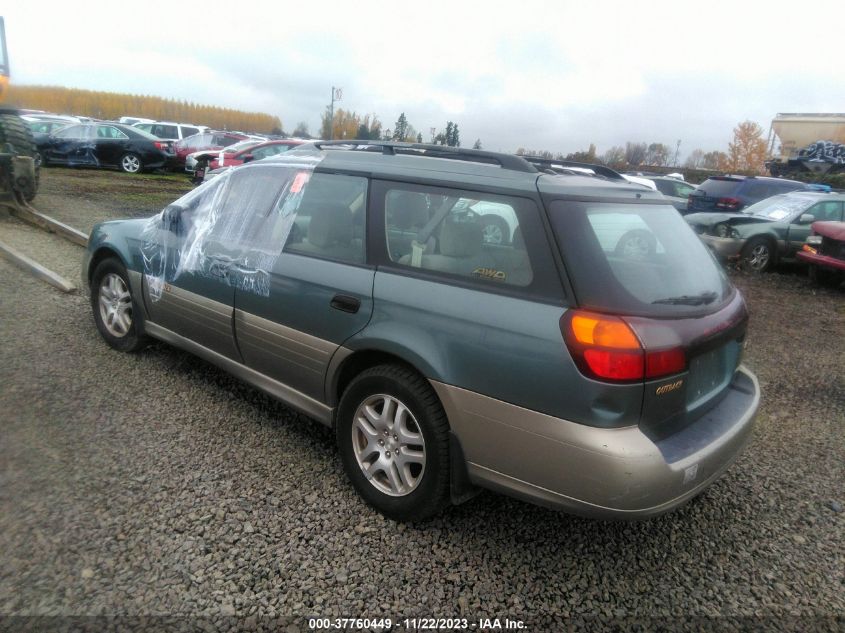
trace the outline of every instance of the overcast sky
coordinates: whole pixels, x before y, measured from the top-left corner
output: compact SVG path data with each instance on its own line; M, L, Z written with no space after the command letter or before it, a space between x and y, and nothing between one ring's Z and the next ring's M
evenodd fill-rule
M600 153L625 141L674 143L681 139L681 158L694 148L725 150L735 123L750 118L767 130L776 112L845 112L845 70L842 39L845 2L654 2L435 2L371 2L362 0L342 2L212 2L78 2L5 2L4 13L13 84L46 84L155 95L279 115L287 132L304 120L315 134L332 85L343 88L342 108L375 114L390 129L401 111L428 141L430 127L444 128L447 120L458 122L463 146L480 138L485 148L512 151L519 147L571 152L595 143Z

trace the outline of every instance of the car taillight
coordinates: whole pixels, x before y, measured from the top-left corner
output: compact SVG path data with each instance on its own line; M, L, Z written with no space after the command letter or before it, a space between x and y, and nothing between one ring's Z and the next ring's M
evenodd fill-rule
M740 203L738 199L730 197L724 197L718 199L715 206L718 208L729 209L736 209Z
M627 382L658 378L684 371L686 367L686 355L681 347L656 350L645 350L631 327L621 318L571 309L562 317L560 325L567 346L580 370L587 376L601 380Z
M154 144L156 148L162 151L167 151L168 147L168 144L164 142L156 141L155 140Z

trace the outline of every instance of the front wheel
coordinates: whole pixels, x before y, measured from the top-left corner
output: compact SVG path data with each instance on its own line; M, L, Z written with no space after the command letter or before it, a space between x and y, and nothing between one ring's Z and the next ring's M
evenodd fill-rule
M139 316L140 312L132 296L126 268L117 259L106 259L97 266L92 277L90 301L96 326L104 340L113 348L125 352L134 352L144 347L148 341L143 334Z
M741 254L743 268L752 272L761 273L770 269L773 264L774 252L771 244L766 238L754 238L747 243L743 248Z
M122 171L133 174L141 172L143 167L141 159L137 154L131 153L127 153L121 157L119 165Z
M449 502L449 436L447 419L438 398L427 381L411 369L397 365L381 365L365 371L355 378L345 390L340 402L336 427L337 439L345 471L356 490L367 503L386 516L397 521L419 521L430 517L441 511Z

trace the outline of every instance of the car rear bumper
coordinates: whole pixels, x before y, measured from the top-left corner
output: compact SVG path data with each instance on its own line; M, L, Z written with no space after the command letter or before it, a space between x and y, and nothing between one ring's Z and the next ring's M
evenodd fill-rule
M699 238L718 256L725 259L731 259L738 258L745 243L744 240L729 238L718 237L704 234L699 234Z
M698 420L681 431L658 442L653 441L637 426L613 429L591 427L546 415L442 383L431 382L444 405L453 432L459 440L467 460L468 472L472 483L536 503L593 518L634 519L658 515L678 507L705 489L731 465L747 442L759 404L760 392L756 377L741 366L722 401Z
M797 254L797 258L807 263L819 266L824 268L828 268L838 270L845 270L845 260L841 260L833 257L819 254L815 254L804 251L799 251Z

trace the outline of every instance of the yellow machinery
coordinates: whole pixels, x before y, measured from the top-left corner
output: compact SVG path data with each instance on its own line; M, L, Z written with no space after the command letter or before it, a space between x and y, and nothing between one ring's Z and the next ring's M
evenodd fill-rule
M36 162L37 151L29 125L18 115L16 110L4 107L9 81L9 67L6 43L4 20L0 16L0 204L14 207L25 204L35 197L38 185L39 167Z

